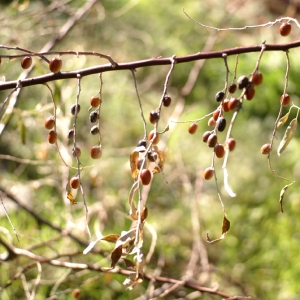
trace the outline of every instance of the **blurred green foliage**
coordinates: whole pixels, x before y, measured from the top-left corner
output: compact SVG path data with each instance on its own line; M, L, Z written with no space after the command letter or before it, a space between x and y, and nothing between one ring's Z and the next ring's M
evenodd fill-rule
M296 181L288 190L284 199L284 213L280 213L279 192L286 182L274 177L269 169L266 157L260 154L260 145L269 142L279 108L279 99L284 89L286 66L285 52L265 52L259 69L264 75L264 83L257 88L254 100L245 103L236 120L232 133L237 142L236 150L230 154L228 164L229 184L237 196L230 199L223 187L222 162L215 163L219 186L231 227L225 239L216 245L205 244L206 232L213 238L220 236L223 216L214 181L202 182L202 171L211 164L211 151L201 140L202 133L208 129L207 120L200 121L197 133L192 136L187 133L188 123L172 123L171 119L175 116L181 121L198 119L216 109L215 93L223 89L226 72L223 59L208 60L200 70L194 86L186 96L181 94L195 63L176 65L167 90L173 99L171 107L163 108L159 125L161 132L169 122L172 129L161 137L166 159L164 175L155 175L147 200L149 215L147 221L157 234L157 245L146 272L180 280L186 273L191 256L196 251L198 256L194 274L201 285L218 289L232 295L245 295L265 299L299 300L300 237L299 162L299 132L279 159L276 154L272 155L272 165L278 174ZM218 1L132 1L99 1L56 46L54 50L95 51L108 54L118 62L127 62L162 56L183 55L200 52L207 43L214 50L260 44L264 39L269 43L283 43L297 39L297 29L285 39L279 36L277 26L236 31L216 32L193 23L183 14L182 7L192 18L214 27L240 27L272 21L279 17L268 12L266 1L229 1L225 4ZM94 240L100 231L104 234L117 233L129 229L131 223L126 214L129 210L127 198L132 184L128 157L144 134L133 78L129 71L103 73L103 101L101 109L101 124L103 156L98 162L89 159L89 148L97 142L97 138L90 135L89 98L99 92L99 78L96 74L82 79L80 100L81 110L77 125L77 142L82 151L81 160L86 167L82 172L82 182L90 214L90 226ZM45 119L54 112L49 91L42 85L22 89L18 102L0 139L0 153L40 162L36 165L1 159L0 184L45 218L89 242L85 227L85 211L80 193L76 195L77 205L71 206L65 195L65 183L77 171L64 167L55 147L47 143L47 131L43 125ZM22 47L37 52L54 37L66 21L83 5L82 1L73 0L54 4L54 1L16 1L1 4L0 22L2 29L0 35L2 45ZM43 264L41 281L34 299L42 299L58 294L59 299L72 299L71 291L80 286L82 299L142 299L150 282L146 280L132 291L126 291L122 284L125 277L118 274L72 271ZM13 205L7 197L3 199L20 239L18 243L5 215L1 213L1 236L19 248L28 249L34 245L34 253L52 258L59 253L83 252L84 247L37 222L25 211ZM61 153L75 167L71 154L72 146L66 135L74 122L69 107L76 102L77 80L50 82L58 108L57 123ZM136 72L138 88L145 116L159 104L169 66L139 68ZM98 242L97 247L105 255L79 254L69 260L109 267L112 245ZM295 105L299 105L298 70L300 65L297 56L298 48L289 51L291 65L288 90ZM99 58L63 56L63 71L79 69L108 62ZM29 258L19 257L14 260L0 263L0 287L18 272L20 266L27 266ZM239 55L237 76L251 74L255 66L258 53ZM19 59L9 61L2 59L0 74L8 80L15 80L21 71ZM0 293L2 299L25 299L24 289L20 277ZM196 234L192 216L196 209L200 228L200 243L205 248L192 249ZM164 299L182 299L194 291L180 287ZM49 72L44 62L35 60L36 66L30 76L38 76ZM153 237L146 226L143 250L147 254ZM38 271L34 268L25 273L27 282L32 286ZM231 82L236 57L228 57ZM274 146L276 150L286 126L277 132ZM220 299L217 295L197 294L200 299ZM201 262L207 253L209 264L209 272ZM8 90L0 93L1 101L7 96ZM5 253L5 248L0 244L0 251ZM228 124L231 117L230 113L226 116ZM58 293L69 289L65 295ZM218 137L225 140L225 133ZM153 125L147 124L148 132ZM12 53L2 49L1 53Z

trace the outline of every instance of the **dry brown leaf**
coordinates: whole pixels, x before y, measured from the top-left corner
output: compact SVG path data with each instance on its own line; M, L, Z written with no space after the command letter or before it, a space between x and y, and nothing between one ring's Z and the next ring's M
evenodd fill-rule
M161 173L159 172L163 171L165 160L164 156L162 151L159 150L157 146L154 146L155 151L158 155L159 160L158 164L159 165L155 167L152 172L154 173L152 174Z
M105 236L102 238L101 239L101 240L113 243L116 243L120 236L121 235L115 234L112 234Z
M130 165L132 173L132 177L135 181L137 179L139 171L138 166L138 164L139 152L133 151L130 155Z
M136 267L134 263L133 263L129 260L128 259L124 259L124 261L126 265L127 268L131 270L135 270Z
M224 216L223 220L222 229L222 234L220 238L219 239L211 240L208 235L207 233L207 242L211 244L213 244L218 242L225 238L225 234L229 231L230 227L230 221Z
M290 112L286 113L283 117L280 118L277 124L277 129L281 128L286 122L288 119Z
M145 207L142 212L141 217L141 222L143 223L146 219L148 215L148 211L147 207Z
M290 123L286 130L283 138L281 141L277 151L278 156L280 156L282 152L283 152L290 142L294 136L294 135L296 131L298 122L296 118L294 118Z
M135 205L133 199L134 201L134 194L135 192L138 188L139 182L137 181L135 182L134 182L130 191L129 196L129 203L131 210L130 208L129 216L134 220L138 220L137 209Z
M111 255L111 260L112 260L111 264L111 268L114 268L117 263L121 257L122 255L122 245L121 245L117 247L113 250L113 251Z
M281 209L282 214L283 212L283 199L286 191L288 187L292 185L295 181L293 181L293 182L289 184L284 186L281 191L280 193L280 197L279 201Z

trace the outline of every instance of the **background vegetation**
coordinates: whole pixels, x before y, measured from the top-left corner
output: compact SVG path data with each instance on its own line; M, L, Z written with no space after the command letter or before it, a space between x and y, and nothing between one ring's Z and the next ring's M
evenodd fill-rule
M266 157L260 154L260 145L269 142L279 107L279 99L284 87L286 66L285 53L269 52L263 55L260 70L264 76L264 82L257 90L254 100L245 104L233 129L233 135L237 141L237 147L230 155L228 164L229 182L237 197L231 199L222 188L221 161L216 166L221 192L232 227L223 242L212 245L205 242L207 232L213 238L219 236L222 222L222 211L213 181L202 181L202 171L211 164L211 152L201 140L202 133L208 129L207 120L200 122L196 135L189 135L187 131L188 124L174 124L171 120L181 121L200 118L218 107L213 97L224 85L226 71L223 60L217 59L206 61L176 65L171 77L168 92L172 98L172 106L162 111L159 131L170 122L170 130L161 137L160 147L166 154L165 179L160 174L155 176L150 190L144 189L149 215L147 221L157 236L155 251L144 272L180 280L189 275L202 286L216 288L231 295L241 295L262 299L299 299L300 238L299 157L299 132L281 157L273 156L273 168L280 174L296 181L285 196L284 213L280 213L279 194L285 183L273 176L269 170ZM52 50L95 51L108 54L118 62L127 62L162 56L183 55L206 51L258 44L265 40L269 43L283 43L296 40L299 32L295 27L289 38L279 36L277 27L220 32L203 28L190 21L182 12L182 7L193 18L213 27L240 27L268 22L283 16L297 17L297 5L284 1L260 1L194 1L122 0L118 1L97 1L62 39L58 39ZM132 74L127 71L103 73L103 100L101 115L103 157L96 162L89 159L89 148L95 144L95 137L89 134L89 98L99 91L99 79L97 75L86 77L82 80L81 111L79 118L78 143L82 150L82 161L87 167L82 173L83 186L89 210L89 222L93 238L103 234L118 233L129 228L131 223L126 214L129 210L127 197L132 183L128 157L144 134ZM44 120L53 112L49 91L42 85L22 89L12 114L0 138L0 186L49 222L73 234L88 244L89 238L85 229L85 211L81 195L76 196L77 205L71 205L65 195L65 185L74 172L63 165L55 147L48 144ZM17 46L38 52L59 33L63 26L83 5L83 1L45 1L2 1L0 12L1 44L11 46ZM94 253L83 255L84 245L40 222L3 194L2 198L19 237L18 242L1 207L0 238L19 248L50 258L67 253L79 252L64 259L68 261L109 266L112 244L99 242ZM82 299L149 299L151 289L159 289L161 284L146 280L132 291L127 291L122 284L125 276L118 274L70 270L43 264L40 283L36 291L35 299L72 299L72 291L79 287ZM76 98L77 80L50 82L58 109L59 146L66 160L72 164L71 145L66 138L73 121L70 109ZM146 115L158 106L169 66L142 68L136 72L138 88ZM26 299L26 283L30 291L39 272L35 266L0 292L1 299ZM25 257L19 256L14 259L0 262L0 285L4 286L20 269L33 261ZM298 72L299 68L298 49L290 50L291 66L288 91L294 103L299 106ZM107 62L99 58L67 56L64 60L63 71L80 69ZM163 298L168 299L221 299L218 295L197 292L180 286ZM15 80L21 72L19 60L2 60L0 75L8 81ZM258 53L239 56L238 75L248 75L253 71ZM48 74L47 66L36 59L36 64L30 76ZM154 236L146 226L143 250L147 254ZM189 76L196 67L199 71L194 85L189 84ZM5 155L25 159L27 163L6 159ZM284 132L282 128L274 142L277 147ZM230 57L228 61L230 70L234 69L235 57ZM0 92L0 99L4 100L9 91ZM273 8L273 2L283 9L279 12ZM0 252L5 253L7 249L0 244Z

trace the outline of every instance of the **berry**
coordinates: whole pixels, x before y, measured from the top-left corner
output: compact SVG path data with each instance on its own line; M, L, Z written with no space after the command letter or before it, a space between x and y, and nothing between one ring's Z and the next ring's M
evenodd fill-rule
M283 106L288 106L290 102L290 96L287 94L283 95L280 97L280 102L281 102Z
M80 290L81 289L74 289L72 292L72 297L76 299L78 299L79 298L81 293Z
M100 146L93 146L90 150L90 154L91 158L95 159L99 159L102 155L102 150Z
M100 126L96 125L92 127L90 131L92 135L95 135L99 133L100 132L99 127Z
M255 90L252 84L250 85L246 88L245 94L246 98L246 99L250 101L251 100L254 98L255 94Z
M151 162L155 162L156 161L158 156L156 152L155 151L152 151L148 152L147 156L149 161Z
M203 173L203 177L205 180L209 180L213 177L214 173L214 169L211 167L207 168L206 168Z
M237 88L237 85L235 83L231 83L228 88L229 93L233 94L233 92L234 94Z
M74 129L70 129L68 133L68 139L72 139L73 138L75 133Z
M79 113L81 108L79 103L77 106L77 104L73 104L71 107L71 114L74 115L78 114Z
M31 64L32 66L32 57L28 56L26 56L22 59L21 66L23 69L27 69L30 68Z
M151 111L149 115L149 119L150 123L154 124L158 121L160 117L158 112L154 111Z
M165 107L166 107L170 106L171 102L171 97L169 95L165 95L163 99L163 102L162 102Z
M235 139L233 138L229 138L226 143L227 147L228 147L229 151L233 151L235 149L236 143Z
M50 62L49 63L49 67L50 71L54 73L58 73L61 69L62 65L62 60L59 58L52 58Z
M213 119L216 121L217 121L221 112L221 110L220 109L216 109L218 110L214 111L213 115Z
M146 140L140 140L137 145L137 147L139 147L144 146L146 149L147 145L147 144Z
M255 85L260 85L263 81L263 77L262 73L261 73L258 71L256 71L256 72L252 74L250 81L251 82Z
M55 123L55 119L54 116L51 116L47 118L44 123L45 128L50 130L54 127Z
M215 155L219 158L222 158L224 156L225 152L224 146L220 144L217 144L214 148Z
M244 76L240 76L237 81L238 87L240 89L242 89L246 87L249 81L248 77Z
M102 102L102 100L98 97L94 96L90 98L90 105L95 108L99 106Z
M79 178L78 176L74 176L70 179L70 183L69 181L71 187L74 189L77 189L78 188L80 184Z
M159 136L158 132L157 132L154 130L150 131L150 132L148 136L148 140L151 141L152 141L152 140L154 137L153 144L157 144L159 140Z
M213 117L210 117L208 121L208 126L213 127L216 125L216 122Z
M72 151L73 157L77 158L75 157L79 158L81 155L81 149L78 147L77 146L74 150L74 147Z
M191 134L197 133L196 132L198 128L198 125L195 123L194 123L190 125L188 129L188 132Z
M211 134L210 135L207 140L207 144L210 148L214 148L217 143L217 135L213 133Z
M224 97L225 97L225 93L222 91L220 91L216 93L215 98L216 101L219 102L223 101Z
M217 122L217 127L218 131L223 132L226 127L226 119L224 117L220 117Z
M99 115L97 111L92 111L90 114L89 118L91 123L95 123L99 118Z
M222 103L222 108L224 112L229 112L230 111L229 104L229 99L226 98Z
M55 144L57 140L57 132L53 130L51 130L48 134L48 142L51 144Z
M212 133L211 131L207 131L203 133L205 134L202 135L202 141L206 143L209 137Z
M240 106L240 101L236 98L231 98L229 101L228 105L229 109L233 111L238 109Z
M269 154L271 151L271 144L264 144L261 148L261 153L264 154Z
M279 29L279 32L281 36L288 36L290 34L291 30L292 29L291 24L285 22L283 23L282 23Z
M152 172L148 169L143 169L140 174L140 180L143 185L147 185L151 182L152 176Z

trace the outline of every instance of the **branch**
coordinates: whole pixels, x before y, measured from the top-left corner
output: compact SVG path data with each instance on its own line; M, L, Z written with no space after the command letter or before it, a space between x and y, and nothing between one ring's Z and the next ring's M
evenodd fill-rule
M46 83L46 82L64 79L69 79L88 76L94 74L98 74L103 72L125 70L130 70L145 67L163 65L170 65L173 57L164 58L160 57L137 61L117 64L115 66L111 64L100 65L84 69L66 72L52 73L36 77L24 79L17 81L2 82L0 85L0 91L15 88L19 84L23 87L31 86ZM174 59L177 64L190 62L200 60L219 58L223 58L224 53L229 56L246 53L261 52L262 48L262 45L254 45L256 46L237 47L216 51L197 53L184 56L178 56ZM300 40L285 44L264 44L264 51L286 51L290 49L300 47Z

